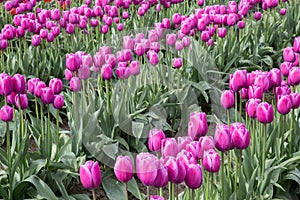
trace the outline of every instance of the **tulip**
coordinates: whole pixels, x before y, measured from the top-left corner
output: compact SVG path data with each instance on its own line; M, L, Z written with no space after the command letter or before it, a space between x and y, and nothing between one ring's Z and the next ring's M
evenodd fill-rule
M77 71L79 68L81 63L80 58L77 54L67 54L66 57L66 65L67 69L73 72L73 71Z
M157 171L157 175L155 180L153 184L151 186L158 188L160 188L166 186L168 183L168 171L166 167L164 166L163 162L164 161L160 159L159 162L159 167Z
M293 66L293 64L289 62L283 62L283 64L282 62L280 66L280 70L282 74L282 75L287 76L288 76L290 70Z
M182 65L182 58L173 58L173 67L176 68L180 68Z
M300 85L300 68L298 67L293 67L290 71L288 77L288 84L294 86L298 85L299 83Z
M112 68L110 64L104 64L101 69L101 74L103 79L108 80L112 78L113 74Z
M52 78L54 79L51 79L49 83L49 87L53 90L54 94L58 94L61 93L63 86L61 79L57 78Z
M151 195L150 198L150 200L166 200L162 197L157 195ZM159 5L159 4L158 3L158 5Z
M199 140L200 146L200 158L204 158L203 157L204 152L210 149L213 149L215 146L214 140L212 136L203 136L205 137L201 137Z
M13 92L13 79L8 75L3 73L1 74L0 75L0 95L8 96L9 95Z
M185 180L186 185L190 188L192 189L196 189L200 187L202 184L202 167L198 164L189 164L186 175Z
M137 75L140 73L140 69L139 62L137 61L132 61L130 64L130 68L129 66L132 75L136 76Z
M218 28L218 35L220 38L224 38L226 35L226 28Z
M183 41L176 41L175 45L175 49L178 51L181 51L184 47L183 43L181 42Z
M295 60L295 52L294 52L292 47L288 47L284 49L283 54L284 61L289 62L294 62Z
M77 92L81 90L81 83L79 78L77 77L72 77L70 80L70 90L73 92Z
M157 54L160 50L160 43L158 42L152 42L150 45L150 50L152 50L156 52Z
M153 155L149 153L139 153L136 157L136 170L138 178L140 179L143 184L147 186L151 186L155 181L158 172L159 166L159 160Z
M164 132L162 130L158 129L153 129L149 131L148 142L148 148L152 151L160 151L161 149L162 140L166 138Z
M221 106L226 109L230 109L230 108L234 107L234 95L233 91L229 90L224 90L221 95Z
M186 145L193 141L191 137L187 136L183 136L185 137L178 137L177 140L178 146L178 150L179 152L187 147L186 146Z
M214 138L215 143L215 147L220 151L222 152L230 150L231 144L231 138L229 128L230 127L226 124L217 124L216 126Z
M89 190L97 188L101 183L102 181L102 177L100 169L98 162L88 161L85 164L80 166L80 171L79 169L80 176L80 180L84 188L89 189Z
M0 50L5 50L7 48L8 44L7 40L5 39L0 39Z
M293 105L291 100L290 95L278 95L277 98L276 105L277 111L281 114L285 115L289 113Z
M31 41L33 46L39 46L41 42L41 39L39 35L34 35L33 34L32 39Z
M40 81L36 82L34 89L34 95L37 97L41 97L42 89L46 87L46 85L43 81Z
M299 36L295 38L294 37L293 50L294 52L299 53L300 53L300 36Z
M190 142L190 143L186 145L186 150L192 153L193 157L197 160L199 160L201 157L201 143L198 141L194 141Z
M274 117L274 111L272 105L269 104L265 102L260 103L257 107L256 114L258 121L265 124L267 123L271 123L273 121Z
M172 16L172 20L174 24L180 24L182 20L180 13L176 13Z
M270 70L269 75L269 79L272 87L275 87L280 86L282 79L281 75L281 71L277 68L274 68Z
M220 158L219 154L214 151L216 150L211 149L205 152L204 151L204 155L202 163L205 170L209 172L215 173L219 171L220 167Z
M176 138L166 138L161 140L162 142L161 149L162 157L164 157L171 156L176 157L176 156L178 152L178 145L175 139Z
M15 100L16 94L17 93L13 92L11 94L6 97L6 99L7 103L12 105L15 104Z
M287 85L283 85L285 86L276 87L275 92L276 96L283 95L289 95L291 92L290 86L289 88Z
M243 21L239 21L238 24L238 28L240 29L244 29L245 27L245 22Z
M295 109L299 108L300 104L300 93L292 93L291 95L290 93L290 97L292 104L292 108Z
M202 113L192 112L190 115L190 120L188 126L188 135L194 140L198 140L199 138L200 137L206 135L206 134L208 130L208 126L206 116L206 115L203 111Z
M158 55L155 51L151 50L147 52L147 57L151 65L157 65L159 61L159 59Z
M229 81L230 89L234 91L234 92L238 91L242 88L246 86L247 82L247 74L246 70L238 70L232 74L230 74Z
M251 98L262 99L263 95L263 88L258 86L252 85L254 86L250 86L248 90L248 98L251 99Z
M85 80L87 80L90 76L91 72L90 71L90 67L88 65L84 64L82 65L81 65L78 71L78 75L80 79Z
M210 36L208 32L209 31L203 31L201 34L201 40L204 42L208 42L210 38Z
M49 104L53 103L54 99L54 94L53 90L49 87L44 87L46 88L42 88L41 91L41 99L44 104Z
M235 122L237 123L232 123L230 126L230 131L232 144L238 149L245 149L249 146L250 142L250 134L248 130L247 130L245 125L244 124L240 122Z
M263 92L267 92L269 90L270 86L270 82L268 76L265 74L258 74L256 77L255 82L254 80L254 85L257 86L261 87L263 90Z
M259 99L249 99L246 104L246 111L247 113L250 118L256 118L256 111L258 106L261 102L261 100Z
M254 19L258 21L259 20L262 18L262 13L260 12L255 12L254 15Z
M165 157L164 160L164 166L166 167L168 174L168 179L169 181L174 183L177 178L178 174L178 167L175 157Z
M114 167L114 172L117 178L120 182L127 182L132 179L134 171L133 164L129 156L118 156Z
M13 117L13 108L7 105L4 105L0 110L0 119L5 122L9 122L12 121Z
M28 98L26 94L18 94L20 95L16 95L15 98L15 104L17 108L25 110L23 109L26 109L28 106Z
M64 106L64 96L59 94L60 95L55 95L53 103L53 106L54 108L59 110L60 109Z
M281 8L280 11L280 15L285 15L287 11L286 8Z

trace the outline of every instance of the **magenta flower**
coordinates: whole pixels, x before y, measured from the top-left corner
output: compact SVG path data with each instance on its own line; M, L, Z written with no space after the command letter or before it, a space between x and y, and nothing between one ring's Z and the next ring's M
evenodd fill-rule
M16 107L23 110L27 108L28 106L28 99L27 94L16 94L15 97L15 103Z
M158 129L152 129L149 131L148 140L148 148L152 151L160 151L161 149L162 140L166 138L164 132L162 130Z
M292 47L288 47L284 49L283 54L284 61L289 62L294 62L295 60L295 52L294 52Z
M204 169L209 172L215 173L219 171L220 167L220 156L214 149L210 149L210 150L204 152L204 154L202 162Z
M247 113L250 118L256 118L256 111L258 106L261 102L261 100L259 99L249 99L246 104L246 111Z
M0 119L5 122L9 122L12 121L13 117L13 108L7 105L4 105L0 110Z
M288 84L294 86L298 85L299 83L300 85L300 68L298 67L295 67L291 68L291 69L288 76Z
M189 164L187 170L186 176L185 178L185 182L188 187L192 189L196 189L200 187L202 184L202 167L198 164Z
M231 137L228 125L226 124L217 124L216 126L214 138L215 144L215 146L218 150L223 152L226 151L230 150L231 144Z
M132 162L129 156L118 156L114 167L114 172L117 178L120 182L127 182L132 179L134 171L133 163Z
M161 151L162 157L164 157L171 156L176 157L176 156L178 152L178 145L175 139L176 138L164 138L166 139L162 139Z
M277 98L276 105L277 111L281 114L285 115L289 113L293 105L291 100L290 95L278 95Z
M11 77L11 76L8 75L4 73L3 73L1 74L0 75L0 95L8 96L9 95L13 92L13 81Z
M81 82L79 78L77 77L72 77L70 81L70 90L73 92L77 92L81 90Z
M156 178L158 172L159 166L159 160L153 155L149 153L139 153L136 157L136 170L138 178L140 179L143 184L147 186L151 186L154 182Z
M192 112L190 115L190 120L188 126L188 136L189 136L194 140L198 140L199 138L200 137L206 135L206 134L208 130L208 126L207 122L206 115L204 112L200 113L201 112Z
M151 186L158 188L160 188L166 186L168 183L168 171L166 167L164 166L163 161L161 158L159 161L159 167L157 171L157 175L155 180L153 184Z
M234 92L238 91L242 88L246 86L247 82L247 74L246 70L238 70L236 71L232 74L230 74L229 81L230 89L234 91Z
M26 81L24 76L20 74L15 74L12 79L13 85L13 89L15 93L19 93L23 94L26 93Z
M79 169L80 176L80 180L84 188L91 190L92 189L96 188L100 185L102 181L102 177L100 169L98 162L96 162L89 160L91 161L88 161L83 165L80 166L80 171Z
M221 95L221 106L226 109L230 109L230 108L234 107L235 99L234 100L234 95L233 91L229 90L224 90Z
M232 144L238 149L245 149L249 146L250 142L250 134L248 130L247 130L245 125L244 124L240 122L235 122L237 123L232 123L230 126L230 131Z
M271 123L273 121L274 117L274 111L272 105L269 104L265 102L263 102L259 104L256 111L256 115L259 122L266 124L267 123Z

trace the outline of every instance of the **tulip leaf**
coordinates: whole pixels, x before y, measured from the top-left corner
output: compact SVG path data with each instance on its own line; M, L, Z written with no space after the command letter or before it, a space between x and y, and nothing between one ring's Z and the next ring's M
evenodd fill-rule
M133 121L132 124L132 133L134 137L135 135L136 140L139 141L143 133L144 127L144 123Z
M110 176L103 176L102 185L108 198L111 200L115 200L113 199L120 200L125 200L125 191L124 184L119 182L114 178L113 178Z
M137 183L135 179L136 178L132 178L127 184L128 184L128 191L136 197L136 198L141 199L145 199L146 196L142 193L140 191Z

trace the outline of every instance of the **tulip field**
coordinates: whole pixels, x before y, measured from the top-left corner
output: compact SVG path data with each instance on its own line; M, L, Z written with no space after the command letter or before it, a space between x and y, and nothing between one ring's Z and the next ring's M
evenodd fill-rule
M299 62L300 46L300 3L296 0L116 0L0 0L0 199L9 200L38 199L97 200L145 200L267 200L271 199L294 200L300 199L300 66Z

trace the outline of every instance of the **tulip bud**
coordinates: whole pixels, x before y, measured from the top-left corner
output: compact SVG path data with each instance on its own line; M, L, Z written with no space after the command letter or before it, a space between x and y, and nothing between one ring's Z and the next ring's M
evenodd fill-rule
M96 188L100 185L102 181L102 177L100 169L98 162L88 161L85 164L80 166L80 171L79 169L80 176L80 180L84 188L89 189L89 190L92 189Z
M51 79L49 83L49 87L53 90L54 94L58 94L61 93L63 86L61 79L57 78L52 78L54 79Z
M214 138L216 148L220 151L222 151L222 152L230 150L231 144L231 138L228 125L226 124L217 124L216 127Z
M59 94L60 95L55 95L53 103L53 106L54 108L59 110L60 109L64 106L64 96Z
M132 179L134 171L133 164L129 156L118 156L114 167L114 172L117 178L120 182L127 182Z
M151 195L150 198L150 200L166 200L162 197L157 195ZM158 5L160 5L159 3Z
M206 135L206 134L208 130L208 126L206 116L206 115L203 111L202 113L192 112L190 115L190 120L188 126L188 135L194 140L198 140L199 138L200 137Z
M13 79L8 75L4 73L3 73L1 74L0 75L0 95L8 96L9 95L13 92Z
M201 137L199 140L200 146L201 147L200 150L200 158L204 158L203 157L204 152L210 149L213 149L215 146L214 140L212 136L203 136L205 137Z
M281 73L279 69L278 68L274 68L270 70L269 75L270 79L269 79L272 86L272 87L276 87L280 85L282 80Z
M157 151L161 150L161 148L162 140L166 138L165 135L163 131L159 129L153 129L149 131L148 142L148 148L152 151Z
M300 104L300 93L292 93L291 92L290 97L292 104L292 108L295 109L299 108Z
M298 67L293 67L290 71L288 77L288 84L294 86L298 85L300 82L300 68Z
M244 124L240 122L235 122L237 123L232 123L230 126L230 131L232 144L238 149L245 149L249 146L250 142L250 134L248 130L247 130L245 125Z
M286 8L281 8L280 11L280 15L282 15L282 16L286 14L287 11Z
M260 12L255 12L254 15L254 19L258 21L259 20L262 18L262 13Z
M42 88L41 91L41 99L44 104L49 104L53 103L54 99L54 94L53 90L49 87L44 87L46 88Z
M209 41L210 37L209 33L207 32L209 31L203 31L201 34L201 39L204 43L205 42Z
M185 137L178 137L177 140L178 146L178 150L179 152L185 149L187 144L188 144L193 141L191 137L187 136L183 136Z
M176 68L180 68L182 65L182 58L173 58L173 67Z
M200 187L202 184L202 167L198 164L189 164L188 167L185 179L185 182L188 187L192 189L196 189Z
M233 91L229 90L224 90L221 95L221 106L226 109L230 109L230 108L234 107L235 100L234 99L234 95Z
M77 92L81 90L81 82L79 78L77 77L72 77L70 81L70 90L73 92Z
M23 110L27 108L28 106L28 98L26 94L18 94L16 95L15 96L15 103L16 107Z
M202 163L205 170L209 172L215 173L219 171L220 167L220 158L219 154L214 151L216 150L211 149L205 152L204 151L204 155Z
M218 28L218 35L220 38L224 38L226 35L226 28Z
M13 117L13 108L7 105L4 105L0 110L0 119L5 122L9 122L12 121Z
M262 99L263 95L263 88L258 86L252 85L254 86L250 86L248 90L248 98L251 99L251 98Z
M232 74L230 74L229 81L230 89L234 91L234 92L238 91L242 88L246 86L247 82L247 74L246 70L238 70Z
M289 62L294 62L295 60L295 52L294 52L292 47L288 47L284 49L283 54L284 61Z
M165 157L164 160L164 166L166 167L168 174L168 179L170 182L174 182L177 178L178 174L178 168L177 163L175 157Z
M111 79L113 75L112 68L110 64L104 64L101 69L101 74L103 79L107 80Z
M294 52L299 53L300 53L300 36L299 36L295 38L294 37L293 50Z
M246 111L247 113L250 118L256 118L256 111L258 106L261 102L261 100L259 99L249 99L246 104Z
M162 157L164 157L171 156L176 157L176 156L178 152L178 145L175 139L176 138L164 138L166 139L162 139L162 143L161 148Z
M6 97L6 99L7 103L12 105L15 104L15 100L16 94L17 93L13 92L11 94Z
M132 61L130 64L130 68L129 66L132 75L136 76L137 75L140 73L140 69L139 62L137 61Z
M160 188L166 186L168 183L168 173L167 168L163 165L163 161L161 158L159 161L159 167L157 171L157 175L155 180L153 184L151 186L158 188Z
M285 115L289 113L292 107L292 102L289 95L278 95L277 98L276 105L277 111L281 114Z
M143 184L147 186L151 186L155 181L158 172L159 164L159 160L153 155L149 153L139 153L136 157L136 170L138 178L140 179Z
M274 117L274 111L272 105L269 104L265 102L260 103L257 107L256 114L258 121L265 124L267 123L271 123L273 121Z

